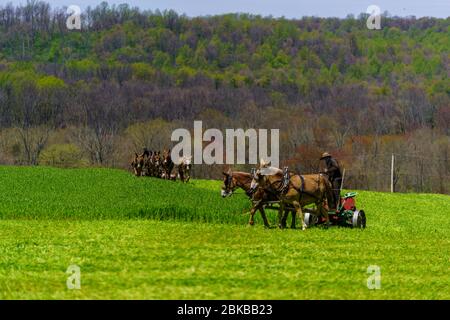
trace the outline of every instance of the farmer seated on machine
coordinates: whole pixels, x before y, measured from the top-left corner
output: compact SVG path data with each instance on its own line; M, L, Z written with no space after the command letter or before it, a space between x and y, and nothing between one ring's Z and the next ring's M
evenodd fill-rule
M340 191L342 179L342 175L340 167L336 159L335 159L327 152L322 154L320 161L320 173L327 175L329 180L332 185L333 193L336 206L338 206L340 199Z

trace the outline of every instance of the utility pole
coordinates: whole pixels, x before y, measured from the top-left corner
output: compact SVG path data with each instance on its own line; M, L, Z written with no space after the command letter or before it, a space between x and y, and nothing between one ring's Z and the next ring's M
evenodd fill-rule
M394 153L392 153L391 166L391 193L394 193L394 162L395 160Z

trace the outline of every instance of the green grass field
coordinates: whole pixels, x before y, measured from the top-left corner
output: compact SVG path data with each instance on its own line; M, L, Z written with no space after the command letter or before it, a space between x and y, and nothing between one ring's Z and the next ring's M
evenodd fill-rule
M314 228L305 231L293 230L264 229L260 217L254 227L247 226L249 202L242 194L225 199L220 198L220 182L195 180L188 185L152 179L139 179L124 171L103 169L81 169L65 170L49 168L0 167L0 299L450 299L450 260L450 197L443 195L409 194L390 194L360 191L356 203L366 211L368 227L364 230L332 227L328 229ZM66 284L66 270L71 263L81 267L81 290L68 290ZM370 264L381 267L381 289L372 291L367 288L367 268ZM275 213L270 213L270 220L275 223Z

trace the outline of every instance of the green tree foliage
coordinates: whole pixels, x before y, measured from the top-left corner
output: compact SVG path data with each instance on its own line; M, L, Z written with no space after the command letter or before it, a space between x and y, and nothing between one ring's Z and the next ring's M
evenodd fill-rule
M61 167L67 168L74 167L78 167L87 166L88 162L83 159L83 155L79 148L72 144L55 144L42 151L39 157L39 162L41 165Z
M63 142L78 144L92 163L116 165L112 160L119 150L140 149L153 143L162 146L175 122L187 128L200 116L215 115L213 119L224 119L232 127L251 127L273 128L273 117L284 116L275 125L283 130L283 160L293 159L299 151L300 168L312 170L315 159L305 160L304 154L314 156L324 148L352 155L358 152L375 156L379 149L377 142L385 137L399 137L404 142L421 130L433 130L433 140L437 137L448 139L450 128L449 114L450 96L449 68L450 64L450 19L383 17L383 30L368 30L366 24L367 14L343 19L308 17L292 20L245 14L234 14L189 18L172 11L144 11L124 5L109 5L105 2L84 12L81 31L70 31L65 28L66 14L41 2L31 1L24 5L0 5L0 129L21 128L23 154L19 163L36 163L37 156L46 145L48 130L74 127L78 129L73 140ZM374 148L356 148L354 142L367 139ZM33 128L40 128L40 139L34 139ZM444 160L449 158L445 150L439 152Z

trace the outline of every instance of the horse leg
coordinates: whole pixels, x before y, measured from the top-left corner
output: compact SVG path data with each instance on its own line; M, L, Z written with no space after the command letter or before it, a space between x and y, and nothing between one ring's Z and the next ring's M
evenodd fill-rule
M287 219L291 211L287 209L284 209L284 210L281 222L281 226L282 228L286 228L287 226ZM295 228L295 212L292 216L294 220L292 220L291 224L291 228Z
M254 216L257 210L260 209L261 209L260 203L256 203L258 204L252 206L250 213L249 225L253 226L254 224ZM264 217L263 218L264 220Z
M278 212L278 225L280 229L284 229L286 226L286 221L287 217L284 213L284 205L281 201L280 203L280 206Z
M291 229L296 229L296 215L295 211L288 211L287 210L286 215L290 214L288 213L291 212L292 219L291 224Z
M270 224L269 223L263 206L260 206L259 210L261 214L261 216L264 222L264 224L266 228L270 228Z
M287 220L289 216L290 211L289 210L285 208L284 210L282 223L284 228L288 227L287 226ZM291 229L292 227L292 221L291 223ZM295 222L294 223L295 225Z
M295 201L294 200L293 204L298 217L300 218L300 223L302 226L302 230L305 230L307 227L304 220L304 214L302 210L299 202Z

